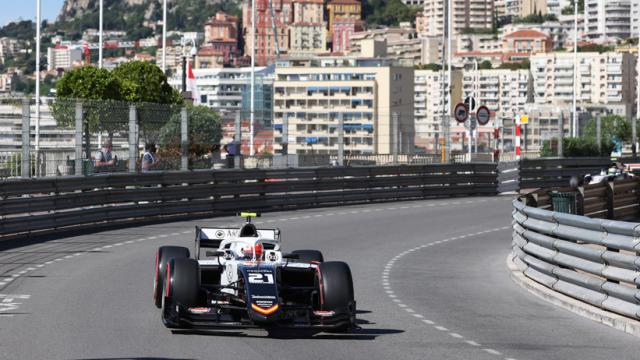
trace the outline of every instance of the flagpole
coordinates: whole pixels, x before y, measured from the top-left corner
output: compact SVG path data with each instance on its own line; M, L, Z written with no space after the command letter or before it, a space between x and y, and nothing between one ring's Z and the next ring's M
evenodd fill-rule
M574 0L574 54L573 58L574 62L573 70L574 74L573 85L573 115L572 122L573 120L572 133L572 137L578 137L577 104L577 91L578 73L577 58L578 22L578 0Z
M162 70L166 75L166 54L167 32L167 0L163 0L163 22L162 43Z
M256 0L252 0L252 7L251 34L252 38L251 42L252 46L251 65L251 81L250 104L250 132L249 136L250 148L250 156L254 156L254 123L255 89L255 76L256 36L255 32L256 30L255 22L256 20Z
M41 0L37 0L36 5L37 9L36 10L36 54L36 82L35 97L36 107L35 142L35 148L36 152L39 151L40 135L40 82L41 78L40 71L40 59L41 37Z
M99 69L103 68L103 0L100 0L99 3Z

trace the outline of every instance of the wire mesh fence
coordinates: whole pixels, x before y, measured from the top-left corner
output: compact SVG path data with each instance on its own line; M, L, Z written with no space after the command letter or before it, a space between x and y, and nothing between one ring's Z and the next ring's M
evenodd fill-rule
M379 166L401 164L437 164L443 160L437 136L418 132L402 117L388 118L388 123L378 122L373 126L373 117L328 113L326 119L313 119L301 113L278 114L263 122L264 116L256 116L251 127L251 113L238 109L233 116L206 107L143 103L128 103L119 101L44 98L38 107L33 101L22 99L0 99L0 178L90 175L103 173L218 169L235 167L252 168L314 167L321 166ZM469 136L452 131L452 143L460 146L451 152L451 162L486 161L497 161L494 151L496 140L488 133L480 134L476 152L469 155ZM417 141L422 137L430 136L432 148ZM510 144L505 142L504 150L509 152ZM508 159L506 151L501 158Z

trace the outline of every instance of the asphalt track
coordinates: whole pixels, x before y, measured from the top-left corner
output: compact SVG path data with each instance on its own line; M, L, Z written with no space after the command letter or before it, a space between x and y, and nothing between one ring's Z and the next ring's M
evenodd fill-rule
M504 261L510 250L510 197L482 197L377 204L264 214L258 221L260 227L279 227L283 233L283 247L288 250L314 248L323 251L326 259L339 259L350 263L354 278L360 329L351 334L318 334L311 336L298 332L283 332L269 338L264 331L170 331L162 326L159 311L151 304L154 250L160 245L175 244L192 247L195 225L226 225L240 222L240 218L221 218L151 225L107 231L15 247L0 246L0 359L494 359L639 359L640 344L636 338L555 307L531 295L510 280Z

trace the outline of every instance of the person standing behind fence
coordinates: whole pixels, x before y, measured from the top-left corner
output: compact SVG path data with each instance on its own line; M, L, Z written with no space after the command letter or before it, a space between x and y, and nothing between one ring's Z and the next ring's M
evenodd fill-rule
M145 151L142 158L141 166L143 173L151 170L159 164L160 160L156 154L156 147L154 143L148 143L145 147Z
M111 166L115 165L116 159L113 157L112 152L113 148L111 140L107 140L104 144L101 150L98 151L95 156L95 167L97 168L102 167Z

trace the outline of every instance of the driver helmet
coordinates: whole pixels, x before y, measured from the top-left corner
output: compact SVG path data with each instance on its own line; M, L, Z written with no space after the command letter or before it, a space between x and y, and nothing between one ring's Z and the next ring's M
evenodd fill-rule
M256 260L260 260L262 258L263 252L263 246L261 243L257 243L254 245L249 245L242 247L241 251L242 251L243 256L248 259L252 259L255 253L255 256Z

